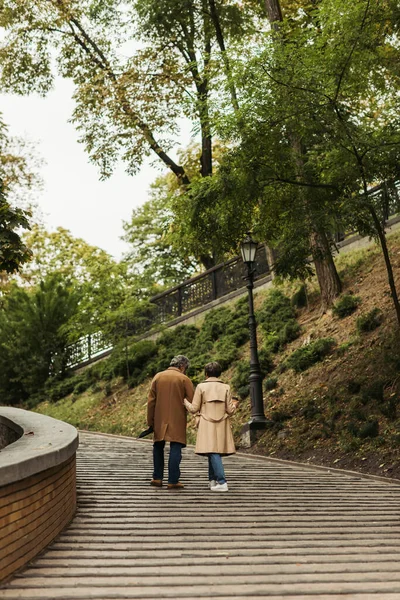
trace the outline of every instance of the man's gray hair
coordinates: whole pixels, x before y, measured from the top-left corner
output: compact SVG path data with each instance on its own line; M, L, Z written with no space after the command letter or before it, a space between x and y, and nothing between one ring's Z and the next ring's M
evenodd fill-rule
M174 367L179 368L183 367L187 370L190 366L190 362L188 358L186 356L182 355L178 355L174 357L173 357L170 363L170 367Z

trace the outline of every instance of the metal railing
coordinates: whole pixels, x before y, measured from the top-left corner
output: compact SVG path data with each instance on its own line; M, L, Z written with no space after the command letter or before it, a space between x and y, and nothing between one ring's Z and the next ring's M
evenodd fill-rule
M241 258L238 256L228 261L220 264L178 285L152 297L149 300L153 308L149 317L141 320L139 326L132 322L128 329L130 335L139 335L146 332L154 325L161 325L195 309L203 306L233 291L245 286L244 277L246 273L245 267ZM68 346L67 368L71 369L86 365L110 353L112 346L108 339L100 331L82 337L76 342ZM259 245L256 256L256 276L265 278L270 272L265 245Z
M148 331L155 325L161 325L192 311L245 286L245 267L241 258L237 256L226 262L220 264L178 285L150 298L153 309L150 317L141 320L139 326L131 322L128 329L130 335L139 335ZM83 337L68 347L68 356L67 367L71 369L83 366L110 353L112 349L112 345L100 331ZM384 223L392 216L400 212L400 180L390 184L386 182L370 189L369 194L373 197L380 212L380 217ZM257 251L256 260L256 277L263 278L270 274L270 268L268 264L266 245L260 245ZM337 244L357 233L353 231L349 232L337 231L333 237Z

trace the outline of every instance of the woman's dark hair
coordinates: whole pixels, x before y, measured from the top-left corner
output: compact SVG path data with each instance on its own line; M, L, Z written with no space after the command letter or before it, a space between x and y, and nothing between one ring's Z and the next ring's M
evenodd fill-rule
M221 365L217 362L211 362L205 365L205 373L206 377L219 377L222 371L222 369Z

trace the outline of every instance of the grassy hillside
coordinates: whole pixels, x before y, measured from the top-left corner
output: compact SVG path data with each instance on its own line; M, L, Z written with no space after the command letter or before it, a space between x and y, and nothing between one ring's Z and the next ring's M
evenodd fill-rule
M250 452L357 470L400 478L399 456L400 452L400 337L389 292L382 257L377 247L340 255L336 261L344 284L344 292L332 310L322 315L315 281L308 285L306 296L300 284L275 285L273 290L256 294L260 358L265 377L264 386L265 413L272 423ZM177 352L189 355L193 364L190 375L195 382L201 381L203 364L212 359L222 361L224 368L223 379L230 383L242 400L233 421L236 442L240 446L240 429L250 415L247 383L249 357L246 301L242 299L230 307L217 309L207 314L200 327L182 326L170 331L166 330L156 342L140 342L132 346L126 355L123 349L117 350L112 357L63 382L53 382L47 393L48 400L42 402L34 409L86 429L136 436L146 425L146 398L151 376L167 365L170 357ZM397 285L400 290L400 234L394 234L389 239ZM195 432L189 424L189 441L194 442Z

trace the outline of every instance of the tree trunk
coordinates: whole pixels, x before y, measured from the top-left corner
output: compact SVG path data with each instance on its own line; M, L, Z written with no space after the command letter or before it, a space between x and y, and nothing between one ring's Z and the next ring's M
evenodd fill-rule
M331 306L336 298L342 291L342 285L335 266L330 248L329 242L324 231L314 231L310 238L312 251L312 255L316 271L318 281L321 293L322 308L325 309Z
M378 235L383 254L388 277L389 284L392 298L396 313L399 326L400 324L400 305L396 287L395 283L394 276L389 253L387 245L386 237L384 229L379 219L373 206L370 206L369 209ZM366 186L364 186L364 193L367 198L366 191Z
M325 232L319 229L312 232L310 238L310 244L318 281L321 293L322 308L324 309L331 306L335 298L341 293L342 285L334 263L328 239ZM274 29L278 30L279 24L283 19L281 8L279 0L265 0L265 6L269 21ZM304 160L303 156L306 152L300 139L289 133L288 134L295 153L299 178L304 180ZM280 42L283 43L283 39L279 37ZM310 214L310 219L312 222L312 214Z
M277 29L279 27L278 23L282 21L283 19L281 8L279 0L265 0L265 8L267 13L268 19L273 29Z
M226 52L225 42L216 4L214 0L209 0L209 4L211 19L214 25L217 40L221 53L223 62L224 62L225 71L229 88L231 97L232 105L235 111L239 110L239 105L238 101L229 58Z
M275 269L274 271L275 264L277 257L277 252L275 249L265 245L265 248L268 265L270 273L272 279L274 279L275 275Z

